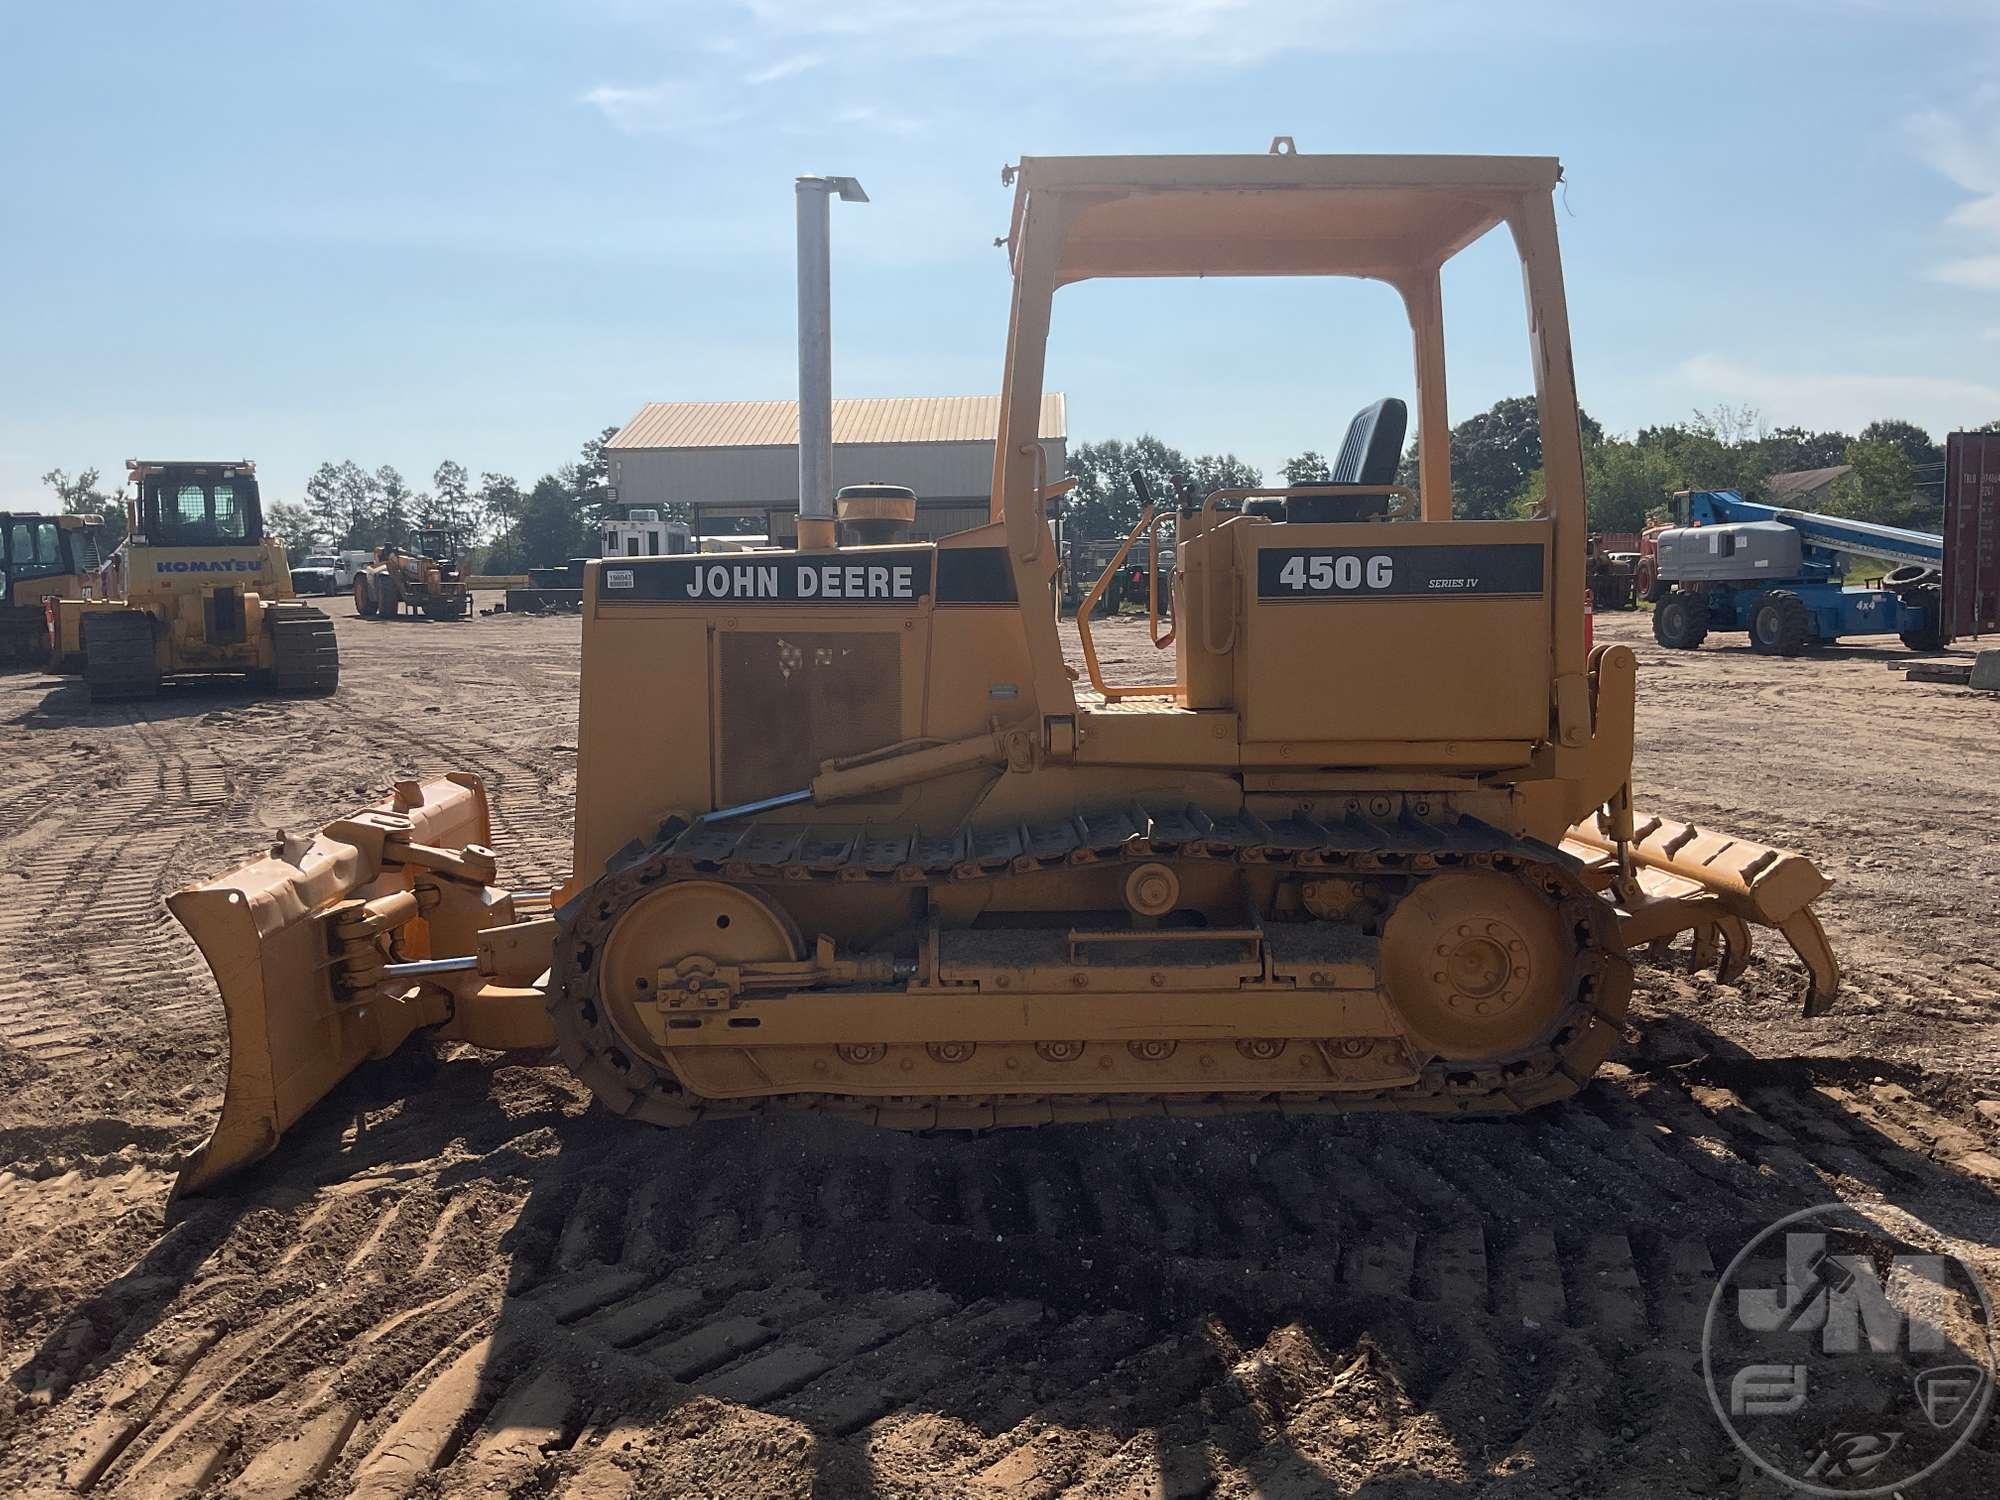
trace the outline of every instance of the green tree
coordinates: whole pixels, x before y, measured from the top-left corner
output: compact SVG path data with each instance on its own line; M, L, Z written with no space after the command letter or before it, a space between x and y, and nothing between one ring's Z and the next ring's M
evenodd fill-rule
M1584 486L1588 529L1594 532L1642 531L1649 513L1665 506L1673 491L1679 487L1675 470L1663 452L1614 436L1585 442L1583 450ZM1525 517L1539 512L1545 498L1545 470L1536 470L1510 508L1510 513Z
M1692 423L1643 428L1633 439L1639 447L1662 455L1677 478L1677 487L1693 489L1734 489L1751 499L1761 494L1767 471L1751 444L1730 444L1713 428L1700 419Z
M1308 450L1288 460L1283 467L1283 474L1287 485L1313 484L1327 482L1330 478L1330 467L1324 456L1316 450Z
M447 458L436 467L432 479L433 491L421 496L417 512L420 524L431 527L440 527L470 543L481 528L479 524L481 506L472 493L468 474L464 466Z
M1261 487L1263 483L1262 471L1231 453L1216 455L1202 455L1191 461L1186 478L1193 499L1199 501L1217 490Z
M350 459L341 461L335 472L335 488L341 513L345 520L342 545L354 548L373 548L395 539L384 535L381 514L381 485L375 474L367 471Z
M1932 498L1938 491L1917 489L1917 471L1905 448L1895 441L1861 439L1850 445L1845 458L1854 471L1836 481L1829 493L1828 507L1834 514L1877 523L1914 529L1937 530L1942 520L1942 503Z
M303 502L311 516L315 534L327 545L337 548L346 545L348 521L343 508L339 486L340 475L338 466L329 461L319 465L305 483Z
M384 464L374 471L373 478L376 497L376 507L373 519L380 543L402 544L408 541L411 527L410 513L415 499L402 475L392 465Z
M1680 483L1677 474L1664 455L1622 439L1612 438L1585 447L1585 496L1590 529L1594 531L1642 531L1650 513L1665 507Z
M1470 519L1493 518L1513 513L1516 500L1525 493L1531 478L1542 466L1541 430L1534 396L1506 398L1453 428L1451 440L1451 467L1454 516ZM1586 445L1602 440L1602 426L1579 410L1581 434Z
M1871 422L1858 434L1858 441L1863 444L1886 443L1898 449L1913 468L1920 471L1940 467L1944 460L1943 450L1922 427L1906 420L1892 418Z
M1143 507L1130 477L1135 470L1141 474L1156 504L1171 507L1184 490L1198 501L1217 489L1261 486L1261 472L1231 454L1203 455L1192 460L1149 433L1129 442L1115 439L1079 445L1070 452L1067 471L1079 481L1065 501L1066 536L1088 539L1123 536L1136 522Z
M620 429L616 426L608 426L583 443L574 478L580 487L587 489L609 483L610 459L605 447Z
M492 539L490 551L482 566L485 571L501 573L519 573L527 566L524 548L516 530L524 509L527 498L511 476L488 471L482 474L472 499L484 530Z
M589 532L572 485L557 474L543 475L521 502L510 535L523 567L557 566L588 551Z
M299 565L321 540L311 509L306 504L298 502L274 501L265 507L264 521L266 532L283 546L292 565Z
M489 471L482 474L473 498L485 526L496 535L511 529L517 520L525 496L512 476Z
M53 468L41 476L42 482L53 491L61 506L62 513L70 515L96 515L101 518L100 539L103 550L107 553L123 539L125 532L125 512L121 497L114 491L100 488L100 471L95 467L87 467L72 477L62 468Z
M1845 463L1846 449L1854 440L1850 435L1836 431L1817 432L1794 426L1775 429L1759 441L1759 459L1765 475L1833 467Z

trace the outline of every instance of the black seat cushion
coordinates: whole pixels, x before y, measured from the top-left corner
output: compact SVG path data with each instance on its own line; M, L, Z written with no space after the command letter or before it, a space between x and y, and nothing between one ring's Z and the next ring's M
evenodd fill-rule
M1407 423L1407 405L1392 396L1376 402L1357 413L1351 421L1329 479L1329 484L1380 486L1393 484L1401 458ZM1359 521L1379 513L1385 506L1380 496L1349 496L1330 494L1296 496L1285 500L1287 522Z

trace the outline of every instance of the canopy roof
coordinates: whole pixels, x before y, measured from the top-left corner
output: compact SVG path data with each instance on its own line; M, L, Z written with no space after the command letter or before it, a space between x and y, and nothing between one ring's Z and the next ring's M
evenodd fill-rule
M1031 201L1055 196L1074 210L1058 238L1057 282L1109 276L1320 275L1395 277L1437 265L1503 221L1512 207L1531 195L1548 195L1560 179L1560 163L1548 157L1227 155L1025 158L1019 169L1010 249L1020 255L1022 219Z

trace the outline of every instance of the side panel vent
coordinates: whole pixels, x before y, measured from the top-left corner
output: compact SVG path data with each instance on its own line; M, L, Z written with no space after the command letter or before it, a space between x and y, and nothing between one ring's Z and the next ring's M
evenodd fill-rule
M718 780L722 804L734 804L807 787L823 761L879 748L902 740L900 633L722 632L717 635L720 722Z

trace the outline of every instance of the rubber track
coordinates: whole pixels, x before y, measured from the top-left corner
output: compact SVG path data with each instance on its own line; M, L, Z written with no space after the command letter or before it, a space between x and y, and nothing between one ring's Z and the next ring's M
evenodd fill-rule
M666 1125L778 1106L840 1112L901 1129L952 1128L970 1110L987 1124L1004 1123L1045 1123L1162 1113L1188 1115L1272 1109L1317 1113L1394 1110L1468 1114L1513 1113L1566 1097L1587 1081L1617 1041L1631 990L1632 967L1618 944L1615 911L1581 882L1571 861L1546 845L1511 835L1473 818L1433 813L1429 800L1411 796L1390 817L1367 818L1354 803L1343 821L1323 824L1301 817L1266 822L1246 813L1216 818L1191 805L1160 807L1130 804L1050 822L961 827L950 835L926 836L913 829L757 823L668 826L651 849L633 849L561 910L548 1007L564 1061L614 1112ZM597 998L593 959L622 915L657 884L678 879L714 879L750 885L818 881L902 884L999 880L1086 864L1156 859L1272 867L1336 876L1417 875L1448 869L1485 868L1526 878L1555 900L1582 949L1569 1002L1543 1047L1504 1061L1452 1067L1433 1059L1411 1085L1367 1091L1121 1095L951 1095L951 1117L941 1119L936 1096L789 1095L760 1101L708 1101L692 1095L621 1042Z

